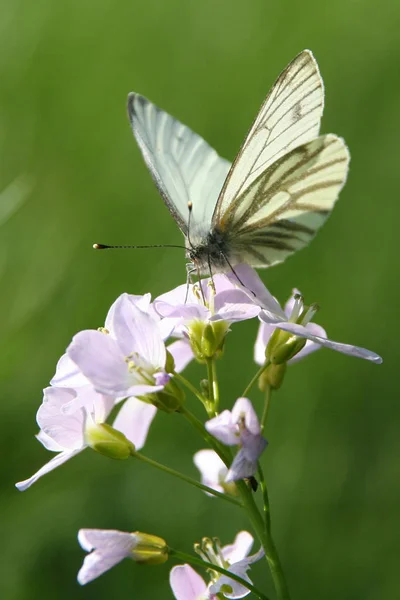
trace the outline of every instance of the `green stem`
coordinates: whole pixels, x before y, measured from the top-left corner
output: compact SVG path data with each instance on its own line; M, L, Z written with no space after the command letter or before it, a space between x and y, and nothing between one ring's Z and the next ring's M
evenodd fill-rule
M192 555L169 548L169 555L185 562L190 563L194 565L199 566L208 570L216 571L236 581L242 585L250 591L255 595L261 600L269 600L267 596L260 591L254 586L250 583L237 575L228 571L217 565L205 561Z
M199 399L204 406L206 406L207 402L207 400L195 386L188 380L179 373L175 372L174 370L173 374L179 381Z
M237 499L232 496L219 492L203 484L194 479L185 475L151 459L138 452L134 452L132 456L152 466L184 481L206 492L238 506L242 508L242 505Z
M231 455L229 451L229 448L225 448L219 441L207 431L202 422L185 407L181 406L179 410L180 412L191 424L200 434L205 441L211 446L225 464L229 468L232 461Z
M271 530L271 522L269 502L268 492L264 475L261 465L258 462L258 473L263 499L263 508L265 521L266 529L269 533Z
M262 374L268 367L270 365L270 361L268 359L260 368L253 377L245 389L242 394L242 397L246 397L253 386L257 381Z
M290 600L289 590L284 575L283 570L277 550L271 534L270 508L267 489L264 477L259 466L259 472L261 483L263 496L265 524L255 504L253 496L248 488L245 489L250 496L247 502L243 494L242 501L249 513L257 511L257 518L252 520L253 526L256 530L265 552L267 562L269 566L275 589L278 600ZM260 536L259 529L259 519L262 523L262 536ZM252 506L254 503L254 509Z
M261 433L264 430L266 422L268 415L271 399L272 393L272 389L270 385L266 384L265 392L264 405L263 412L260 425L261 427Z
M208 377L210 392L210 400L212 404L214 416L218 413L219 403L220 398L219 397L219 388L216 369L216 362L215 358L208 358L207 361L207 365Z

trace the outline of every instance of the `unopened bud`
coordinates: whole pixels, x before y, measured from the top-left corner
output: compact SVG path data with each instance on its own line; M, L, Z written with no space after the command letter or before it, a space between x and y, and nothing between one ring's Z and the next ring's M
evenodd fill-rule
M131 556L136 563L154 565L161 564L167 561L168 557L168 547L165 540L157 536L134 531L133 535L136 537L137 542L131 552Z
M189 337L192 349L197 359L202 362L208 359L218 357L222 354L225 337L229 327L227 323L223 321L218 321L206 323L202 321L193 321L189 327Z
M306 339L285 331L276 328L270 339L266 349L266 358L273 364L279 365L288 361L301 351L300 350L305 346L307 340Z
M258 383L259 389L263 392L265 392L267 385L276 390L280 388L283 382L284 377L286 372L287 364L286 362L281 364L270 364L260 377Z
M117 459L127 459L135 450L134 445L128 440L124 434L105 423L98 424L93 422L86 426L85 433L85 440L87 445L97 452L110 458Z

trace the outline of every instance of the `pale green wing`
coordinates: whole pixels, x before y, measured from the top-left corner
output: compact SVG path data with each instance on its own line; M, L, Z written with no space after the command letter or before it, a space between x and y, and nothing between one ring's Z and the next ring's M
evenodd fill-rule
M293 149L319 136L320 121L323 113L324 97L323 84L316 61L310 50L304 50L293 60L279 76L264 102L232 166L218 200L213 217L213 226L218 227L224 224L225 216L230 214L233 201L240 195L246 203L247 197L242 194L269 166Z
M164 201L183 233L187 236L189 210L187 202L192 202L191 229L191 237L206 235L210 229L212 217L216 202L230 167L230 162L224 159L197 134L144 97L132 92L128 97L128 113L133 132L147 166Z
M267 267L282 261L289 255L307 245L330 213L346 180L349 161L349 152L343 140L331 134L317 138L293 150L276 161L263 173L239 196L232 203L224 224L224 228L230 240L231 260L237 263L245 262L255 267Z

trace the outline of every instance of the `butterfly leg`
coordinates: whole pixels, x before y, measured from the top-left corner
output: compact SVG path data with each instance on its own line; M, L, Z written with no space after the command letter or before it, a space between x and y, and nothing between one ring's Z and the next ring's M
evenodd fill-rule
M188 297L189 291L189 287L192 282L191 281L191 275L196 272L196 269L192 262L186 264L187 277L186 280L186 292L184 304L186 304Z

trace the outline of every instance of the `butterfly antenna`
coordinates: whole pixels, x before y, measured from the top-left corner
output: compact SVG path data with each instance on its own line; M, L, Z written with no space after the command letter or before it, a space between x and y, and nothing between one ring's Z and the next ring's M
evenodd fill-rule
M112 249L136 249L159 248L177 248L186 250L186 247L182 245L160 244L156 245L109 245L94 243L93 248L97 250Z

